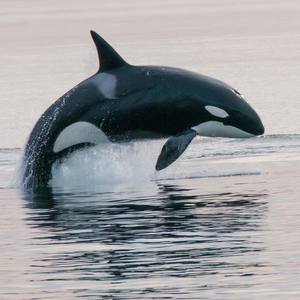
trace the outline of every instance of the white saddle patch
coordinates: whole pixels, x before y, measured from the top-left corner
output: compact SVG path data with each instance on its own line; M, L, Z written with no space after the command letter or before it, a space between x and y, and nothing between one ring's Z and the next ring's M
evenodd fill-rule
M117 82L117 78L113 75L106 73L101 73L94 78L96 79L98 88L105 98L110 99L115 99L116 97L115 93L116 91Z
M80 121L72 124L62 130L58 136L54 144L53 151L56 153L61 151L69 147L77 144L86 143L98 144L101 143L109 142L107 136L97 127L91 123L85 122Z
M193 127L192 129L194 129L200 136L217 137L239 138L248 138L253 136L253 135L238 128L231 126L225 126L223 123L215 121L208 121Z
M229 115L226 111L220 108L213 106L208 105L204 107L206 108L205 109L211 114L217 117L222 118L227 118Z

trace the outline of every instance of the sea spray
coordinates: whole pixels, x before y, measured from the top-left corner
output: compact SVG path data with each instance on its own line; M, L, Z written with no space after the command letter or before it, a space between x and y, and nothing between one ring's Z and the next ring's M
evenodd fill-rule
M78 151L70 156L61 163L54 163L52 170L52 177L50 184L54 187L77 188L95 188L100 186L125 183L128 184L140 184L144 182L151 181L155 176L155 163L162 145L162 141L146 141L144 142L114 144L102 144L91 148Z

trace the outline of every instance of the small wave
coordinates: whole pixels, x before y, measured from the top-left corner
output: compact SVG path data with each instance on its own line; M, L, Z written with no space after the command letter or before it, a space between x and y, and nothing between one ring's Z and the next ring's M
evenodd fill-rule
M257 171L251 172L246 171L244 172L238 172L215 174L204 174L188 176L181 176L183 177L178 176L174 178L175 177L166 177L162 179L164 180L185 179L193 179L212 178L222 178L231 177L250 176L256 176L261 174L262 173ZM153 180L156 181L158 180Z
M246 171L242 172L227 169L228 174L224 174L215 167L209 174L203 170L217 162L235 159L235 162L247 159L252 163L263 161L287 160L291 157L299 157L300 149L300 134L279 134L247 139L237 139L205 138L199 137L194 140L182 157L163 172L155 172L155 163L165 140L148 141L129 143L100 145L74 153L62 163L54 165L52 171L53 177L50 183L53 187L66 187L72 189L84 187L89 189L93 187L116 185L124 183L136 185L157 180L184 178L200 178L232 176L255 175ZM19 173L20 157L22 152L21 148L0 148L0 167L5 177L14 177L6 186L19 186ZM11 169L17 169L15 177Z
M22 148L0 148L0 153L20 153L22 150Z
M277 135L269 135L247 139L209 138L198 138L196 142L191 145L189 153L190 157L213 158L224 158L252 156L270 155L276 153L300 153L300 134L279 134Z

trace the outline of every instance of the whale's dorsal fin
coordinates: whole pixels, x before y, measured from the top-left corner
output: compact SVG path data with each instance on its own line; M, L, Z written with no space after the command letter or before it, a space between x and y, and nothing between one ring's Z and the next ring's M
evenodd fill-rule
M93 31L90 31L92 37L97 49L99 60L100 67L98 72L104 72L127 64L123 59L100 35Z

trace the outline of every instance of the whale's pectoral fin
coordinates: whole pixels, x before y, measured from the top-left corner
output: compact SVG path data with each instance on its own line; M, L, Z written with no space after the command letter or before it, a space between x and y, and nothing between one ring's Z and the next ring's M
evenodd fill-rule
M195 130L191 129L190 129L168 139L166 143L164 145L158 158L156 165L156 170L161 170L167 167L179 158L179 157L185 150L197 134Z

